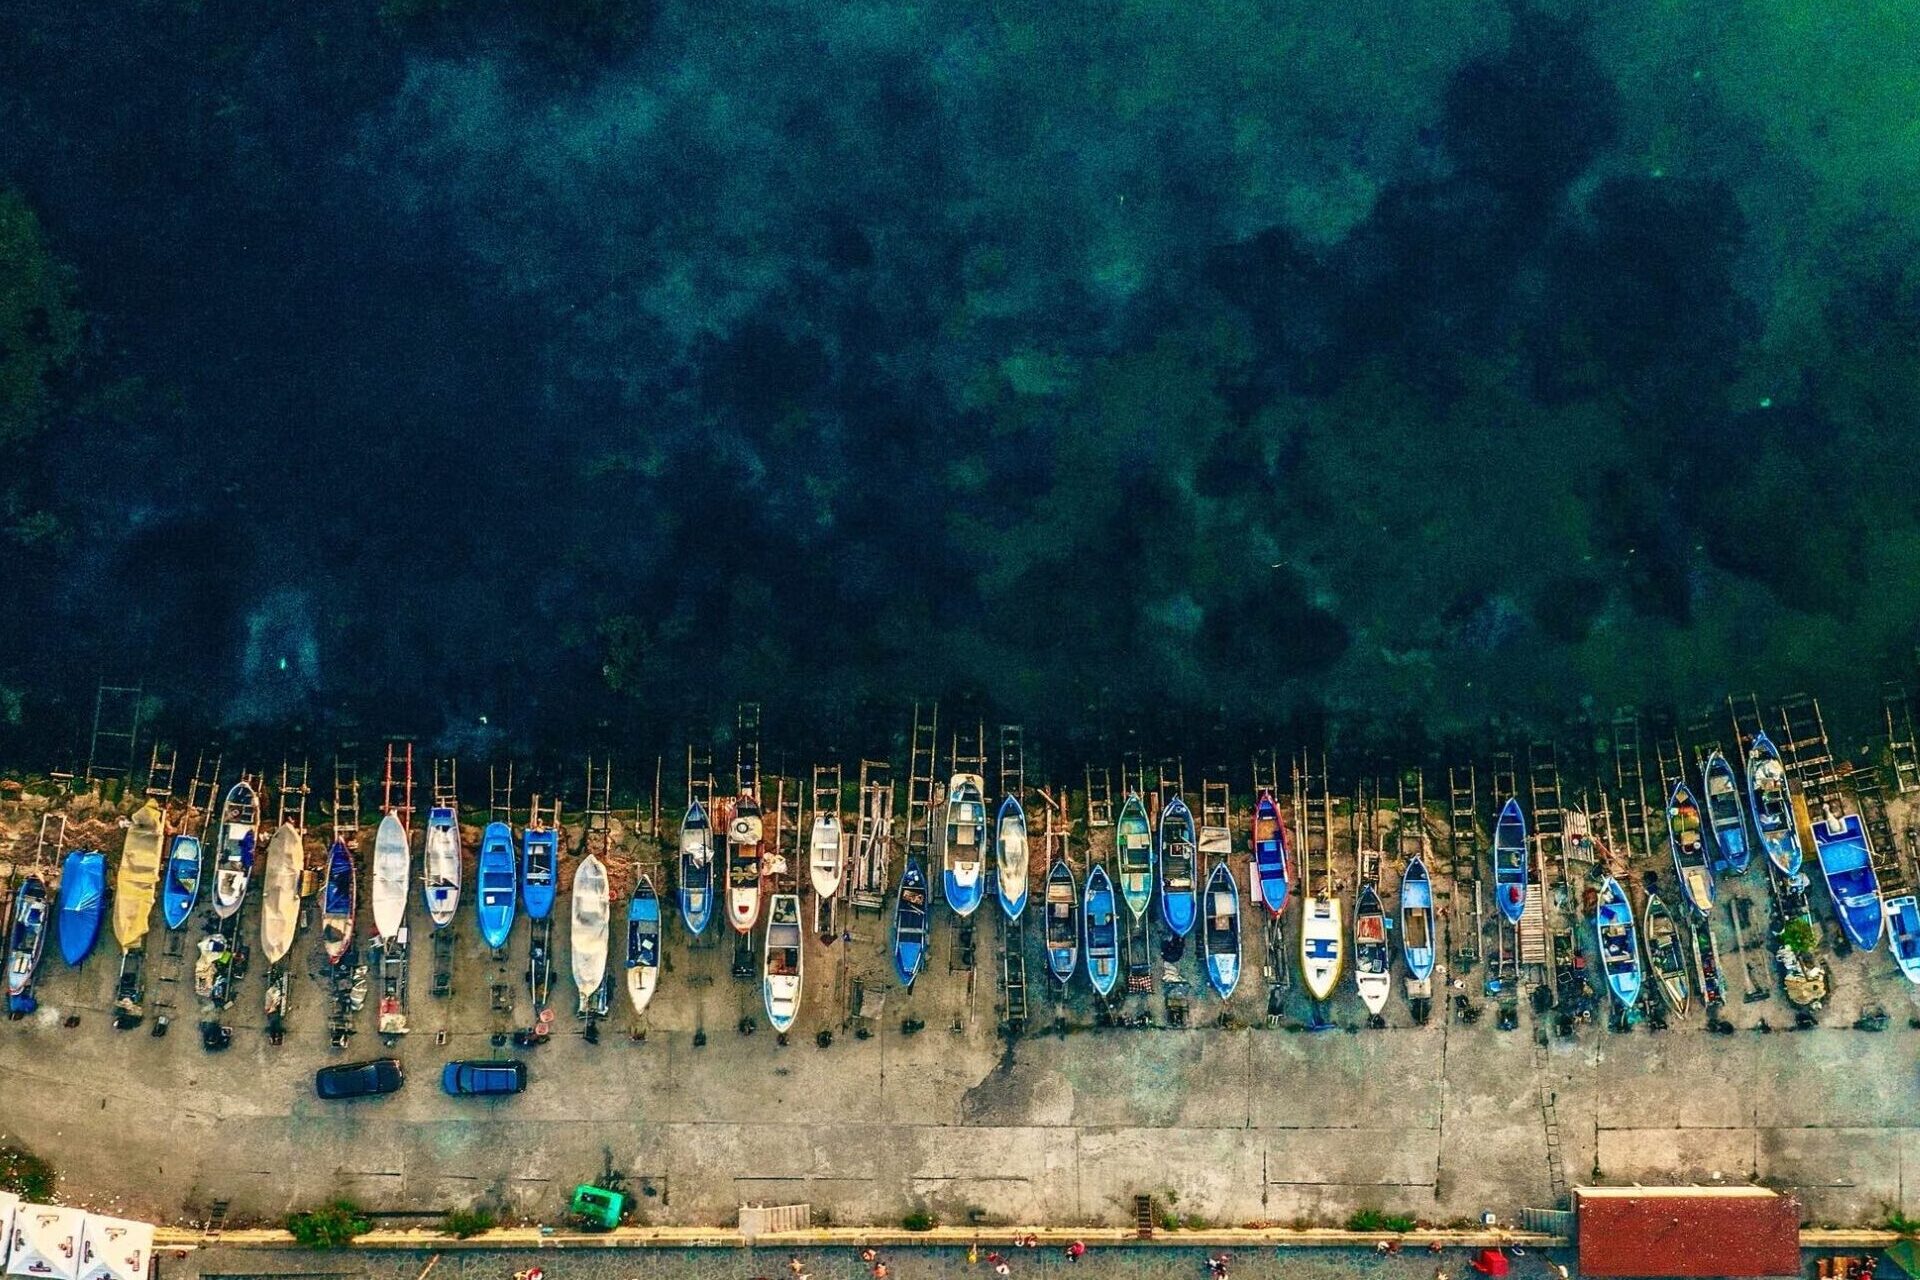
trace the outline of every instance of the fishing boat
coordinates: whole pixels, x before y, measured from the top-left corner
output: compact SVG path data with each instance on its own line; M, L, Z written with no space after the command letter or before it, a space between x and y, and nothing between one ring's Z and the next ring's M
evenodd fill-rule
M103 852L74 850L68 853L64 861L58 898L60 951L68 966L77 966L85 960L97 943L105 913L106 877L106 860Z
M245 899L255 861L258 813L257 795L249 782L243 778L230 789L224 802L220 822L221 837L215 861L214 894L214 911L220 919L229 918L240 909Z
M1224 1000L1231 997L1239 981L1241 966L1241 937L1240 906L1237 882L1228 864L1221 862L1215 864L1208 878L1205 891L1206 912L1202 940L1205 972L1209 986Z
M477 860L477 915L482 936L488 947L497 951L507 946L516 913L518 881L513 835L509 824L491 821L483 830Z
M1064 985L1069 982L1077 966L1080 935L1078 894L1071 865L1063 858L1056 858L1049 869L1045 885L1045 939L1049 972L1056 981Z
M183 832L175 835L170 843L161 893L163 917L169 929L181 928L190 917L199 895L202 876L202 844L198 837Z
M1684 902L1703 917L1711 914L1715 900L1715 888L1705 843L1699 807L1685 781L1677 781L1673 786L1666 811L1670 849Z
M763 961L763 1001L770 1024L778 1034L790 1030L796 1020L802 998L804 955L799 899L796 894L775 894L770 898Z
M291 951L298 925L301 875L304 869L304 853L300 832L289 823L282 823L269 842L264 866L261 926L261 946L268 965L278 964Z
M1088 975L1094 990L1103 997L1110 995L1115 987L1118 971L1118 935L1113 886L1104 866L1096 864L1090 871L1085 884L1083 903L1084 948Z
M703 933L711 918L713 903L713 834L706 808L697 800L693 800L684 815L679 840L679 907L682 920L689 933L697 937Z
M461 841L457 813L450 807L435 806L429 810L424 847L424 892L426 908L434 928L442 928L451 924L456 916L462 884Z
M1154 839L1144 803L1138 793L1129 792L1116 821L1115 839L1120 895L1133 916L1137 919L1143 916L1151 898L1154 875Z
M543 921L550 918L556 900L558 871L558 832L546 827L529 827L524 831L522 841L521 900L530 921Z
M1362 883L1357 897L1355 919L1355 983L1363 1004L1372 1015L1381 1015L1391 994L1392 979L1391 946L1387 935L1386 918L1376 886L1371 883Z
M1890 950L1903 975L1911 982L1920 984L1920 900L1910 888L1884 898L1883 905Z
M1717 748L1708 755L1702 766L1704 803L1714 844L1718 852L1720 865L1733 874L1743 874L1751 860L1752 850L1748 837L1738 781L1733 766Z
M823 900L831 898L839 891L844 874L844 848L843 829L836 814L823 812L816 816L809 836L809 864L811 881L816 894Z
M1676 1014L1685 1014L1690 1002L1688 967L1681 929L1672 912L1657 893L1649 893L1642 914L1642 923L1649 970L1669 1009Z
M662 920L659 900L649 876L641 875L636 881L627 914L626 981L630 1001L636 1014L643 1014L654 993L661 963Z
M1839 922L1851 942L1862 951L1873 951L1878 945L1883 925L1883 910L1867 838L1858 814L1838 814L1830 810L1812 825L1815 850Z
M1303 980L1312 999L1324 1002L1332 997L1344 964L1344 941L1340 902L1335 896L1309 896L1304 899L1300 951Z
M336 838L329 849L327 874L322 894L322 911L321 930L324 949L330 963L338 963L351 947L354 935L357 895L357 871L352 852L343 840Z
M727 874L729 923L737 933L749 934L760 917L762 893L764 828L760 807L752 794L743 794L736 800L727 832Z
M983 899L987 832L983 780L976 774L955 774L949 784L943 853L942 891L947 903L957 917L970 917Z
M1623 1009L1631 1008L1639 998L1643 980L1641 961L1632 908L1624 891L1616 879L1608 875L1601 886L1595 918L1595 928L1602 971L1610 991Z
M7 989L9 1013L31 1012L35 1006L31 993L32 984L43 955L49 923L48 917L49 905L45 883L38 876L28 875L20 884L14 896L7 956Z
M132 817L116 876L113 900L113 926L116 938L124 952L144 947L159 882L164 836L164 816L158 804L150 798Z
M1528 888L1526 823L1517 798L1509 798L1501 809L1496 822L1493 843L1496 903L1501 915L1511 924L1518 925L1525 908Z
M1789 878L1799 875L1803 865L1803 854L1796 829L1794 810L1787 776L1777 749L1764 732L1755 735L1746 757L1747 789L1755 826L1763 850L1779 872Z
M1290 866L1284 826L1281 821L1278 807L1271 793L1263 790L1256 800L1252 816L1251 831L1253 850L1253 897L1276 917L1283 912L1290 889Z
M385 941L397 938L404 925L410 877L410 835L396 814L389 813L382 818L376 832L372 866L371 909L376 937Z
M1030 857L1026 816L1017 796L1010 794L1003 799L997 814L994 839L997 892L1004 913L1009 920L1018 920L1024 910L1029 895Z
M1435 919L1431 880L1422 857L1415 855L1408 860L1402 875L1399 898L1401 930L1401 950L1409 976L1414 982L1427 982L1431 977L1435 962Z
M570 957L573 979L578 993L579 1011L583 1014L590 1012L605 982L610 925L610 886L607 871L598 856L590 853L582 859L574 872L571 905Z
M1182 796L1174 796L1160 814L1158 857L1160 889L1160 911L1163 924L1176 937L1185 938L1193 929L1197 912L1195 824L1191 813Z
M892 931L892 953L895 972L901 984L910 989L919 975L924 962L928 936L928 878L925 862L919 855L908 853L897 896Z

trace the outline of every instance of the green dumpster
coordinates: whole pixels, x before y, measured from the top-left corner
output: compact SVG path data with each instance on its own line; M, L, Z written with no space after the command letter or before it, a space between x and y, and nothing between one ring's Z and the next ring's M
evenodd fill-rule
M590 1228L610 1230L618 1226L626 1206L626 1195L622 1192L588 1184L577 1186L573 1194L570 1207L571 1213L581 1224Z

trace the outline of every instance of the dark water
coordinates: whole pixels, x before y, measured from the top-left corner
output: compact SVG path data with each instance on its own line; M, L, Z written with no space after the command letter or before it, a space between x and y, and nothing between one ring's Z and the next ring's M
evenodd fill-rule
M0 744L19 756L69 742L98 678L147 682L172 729L418 735L449 749L660 743L760 698L772 735L799 747L873 748L916 695L970 703L1058 743L1106 732L1270 734L1317 718L1443 734L1809 687L1867 723L1880 678L1910 669L1920 604L1920 490L1909 479L1920 356L1919 162L1904 133L1920 20L1908 6L1531 5L1480 0L1337 5L828 6L623 0L322 0L288 9L182 0L99 6L20 0L0 8L0 591Z

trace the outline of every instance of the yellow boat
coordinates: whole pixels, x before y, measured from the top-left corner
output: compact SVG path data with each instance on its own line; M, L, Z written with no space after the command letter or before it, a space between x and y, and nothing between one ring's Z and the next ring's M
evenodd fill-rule
M123 950L130 951L144 947L157 888L165 834L164 816L158 804L150 798L132 817L117 873L113 906L113 926L115 935Z

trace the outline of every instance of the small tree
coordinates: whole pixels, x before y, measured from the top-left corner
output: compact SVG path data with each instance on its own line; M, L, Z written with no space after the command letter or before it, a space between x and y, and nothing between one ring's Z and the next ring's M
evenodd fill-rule
M442 1231L461 1239L467 1239L493 1229L498 1224L494 1214L484 1208L475 1208L450 1211L442 1221Z
M317 1249L340 1248L371 1229L371 1223L356 1204L346 1199L337 1199L317 1210L291 1214L287 1221L287 1229L301 1245Z
M1815 935L1812 925L1804 919L1793 919L1783 926L1781 934L1782 943L1803 958L1811 955L1815 945Z

